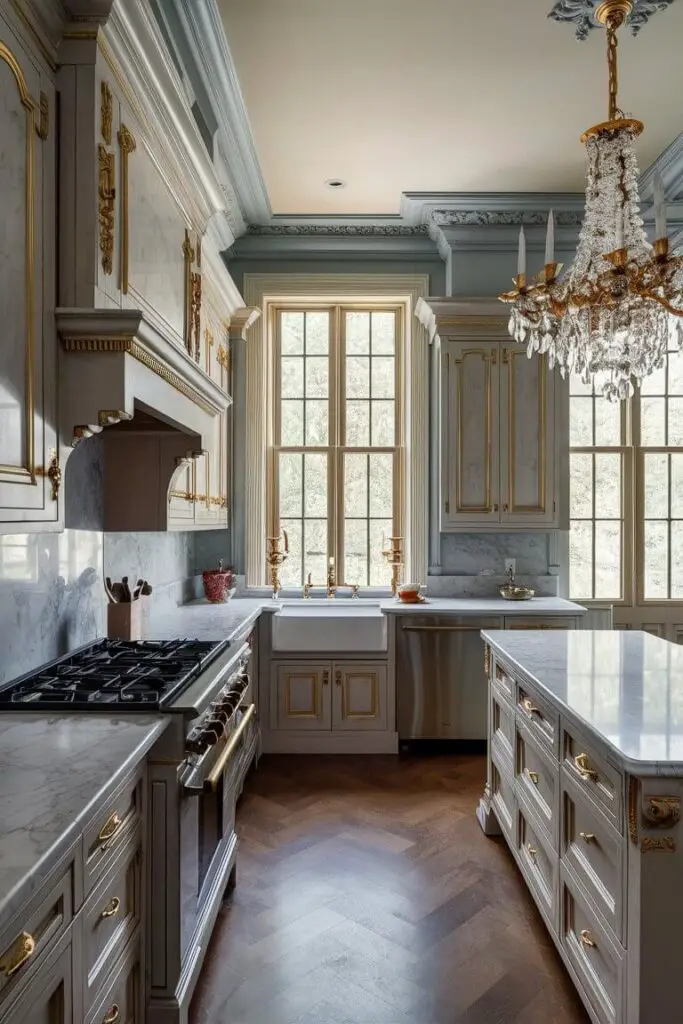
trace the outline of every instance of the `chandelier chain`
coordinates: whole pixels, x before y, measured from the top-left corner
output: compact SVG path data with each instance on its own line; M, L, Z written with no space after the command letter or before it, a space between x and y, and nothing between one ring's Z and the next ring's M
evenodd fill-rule
M618 45L617 30L621 23L622 19L617 15L613 15L609 19L606 26L607 32L607 48L609 75L609 121L616 120L618 109L617 105L618 81L617 49Z

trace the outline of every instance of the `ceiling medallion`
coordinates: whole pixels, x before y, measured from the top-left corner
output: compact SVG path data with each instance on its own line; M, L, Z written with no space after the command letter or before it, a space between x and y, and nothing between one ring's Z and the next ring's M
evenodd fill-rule
M599 6L599 0L557 0L547 17L560 22L573 22L576 26L576 37L580 40L585 40L592 29L599 27L600 22L596 18L596 10ZM666 10L674 0L635 0L632 11L629 17L629 26L633 35L637 35L640 30L657 12Z
M574 263L558 278L562 265L554 261L554 222L552 210L548 218L544 269L527 285L525 233L521 227L515 289L500 296L501 301L513 304L508 329L517 342L527 342L527 354L547 353L550 367L557 365L563 378L574 373L614 402L629 397L645 377L662 366L676 323L680 342L683 311L683 257L670 255L666 227L666 205L661 177L655 178L655 246L648 241L640 214L638 187L639 172L634 147L635 138L644 130L642 122L626 117L617 105L617 31L633 12L633 0L602 0L593 15L606 28L609 77L609 119L588 129L582 136L587 154L585 213Z

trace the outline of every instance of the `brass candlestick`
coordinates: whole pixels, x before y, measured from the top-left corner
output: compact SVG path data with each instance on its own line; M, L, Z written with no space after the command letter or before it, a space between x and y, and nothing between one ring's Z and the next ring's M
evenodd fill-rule
M267 565L269 566L270 576L274 600L278 596L281 586L279 578L279 570L282 564L287 560L289 549L287 533L283 528L281 536L267 537L268 545L268 550L266 558ZM280 550L281 539L284 545L284 550Z
M389 548L383 548L381 553L391 567L392 571L391 584L391 591L393 596L397 596L398 591L398 587L401 581L401 573L403 566L403 537L389 537Z

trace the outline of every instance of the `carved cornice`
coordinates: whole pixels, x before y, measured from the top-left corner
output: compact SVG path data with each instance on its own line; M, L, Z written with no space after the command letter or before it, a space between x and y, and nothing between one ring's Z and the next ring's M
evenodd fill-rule
M595 17L595 12L602 0L557 0L547 17L560 22L570 22L576 26L576 39L585 40L592 29L603 28ZM634 0L633 10L628 19L628 24L633 35L637 35L643 26L657 13L665 10L672 4L674 0Z
M534 225L546 225L548 217L548 212L515 210L504 211L496 210L472 210L436 209L431 212L430 219L436 226L441 227L463 225L491 225L495 226ZM557 226L577 227L581 225L583 217L582 213L571 211L557 211L554 216L555 222Z
M423 236L428 234L428 225L407 226L403 225L367 225L339 224L313 224L299 223L297 224L268 224L262 225L252 224L247 227L247 234L269 236L322 236L326 235L350 237L398 237Z

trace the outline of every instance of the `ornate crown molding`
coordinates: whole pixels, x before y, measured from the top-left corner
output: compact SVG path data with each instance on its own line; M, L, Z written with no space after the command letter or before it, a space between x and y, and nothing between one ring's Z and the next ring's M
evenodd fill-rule
M431 222L438 227L466 225L482 225L503 226L526 225L546 225L549 213L540 211L509 210L505 211L483 210L434 209L431 213ZM577 211L557 211L555 215L555 223L560 226L578 227L582 224L583 214Z
M272 236L322 236L326 235L351 237L360 236L388 237L407 236L423 236L428 234L428 225L407 226L403 225L306 224L290 224L286 225L270 224L263 225L252 224L247 227L247 233L251 235Z
M576 39L585 40L593 28L603 28L595 18L595 10L599 7L600 0L558 0L547 16L559 22L570 22L576 25ZM672 4L674 0L634 0L634 8L628 20L629 26L633 35L637 35L650 18L659 12L665 10Z

